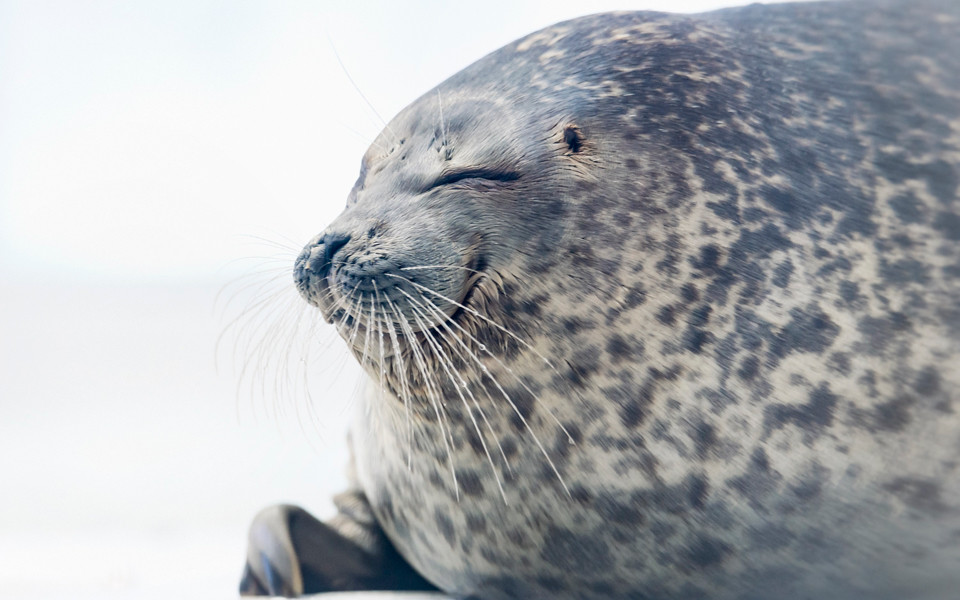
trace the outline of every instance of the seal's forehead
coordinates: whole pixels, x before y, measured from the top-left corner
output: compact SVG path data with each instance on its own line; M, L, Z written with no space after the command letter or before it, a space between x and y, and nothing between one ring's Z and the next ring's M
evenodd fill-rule
M373 166L395 160L411 167L422 166L428 168L446 162L467 165L477 165L492 161L501 162L520 157L524 137L523 122L516 111L502 101L482 94L459 90L445 91L441 86L423 96L398 114L384 129L365 154L364 163Z

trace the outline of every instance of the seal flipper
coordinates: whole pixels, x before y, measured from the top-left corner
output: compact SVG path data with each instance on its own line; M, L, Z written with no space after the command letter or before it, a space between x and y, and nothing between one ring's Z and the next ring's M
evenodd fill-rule
M363 493L359 491L350 491L333 498L340 513L325 524L297 506L277 505L263 510L256 516L250 529L246 564L240 586L240 593L247 596L268 595L291 597L327 591L393 590L432 590L436 589L413 569L399 554L379 527Z

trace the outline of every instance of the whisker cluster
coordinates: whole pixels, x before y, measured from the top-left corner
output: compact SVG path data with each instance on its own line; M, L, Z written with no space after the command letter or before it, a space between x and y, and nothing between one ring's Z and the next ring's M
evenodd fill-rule
M399 283L384 286L370 279L372 293L363 293L356 287L339 299L331 313L345 307L336 326L362 365L379 382L381 398L389 392L401 400L406 419L406 463L411 470L415 430L412 412L418 401L426 403L435 418L447 457L454 493L459 500L460 490L453 454L456 445L447 402L458 400L491 470L503 501L507 502L503 473L512 473L512 468L497 433L488 416L488 411L506 402L568 495L569 490L557 466L521 408L488 364L488 360L495 364L534 399L538 395L508 364L455 317L474 319L499 331L530 351L552 370L558 372L550 361L518 334L463 302L458 302L410 278L394 273L386 273ZM402 267L402 271L454 268L472 273L471 282L475 283L488 274L467 267L436 265ZM547 408L546 414L573 445L574 439L556 416ZM446 313L439 302L456 308L454 316ZM486 437L495 440L497 452L496 460Z

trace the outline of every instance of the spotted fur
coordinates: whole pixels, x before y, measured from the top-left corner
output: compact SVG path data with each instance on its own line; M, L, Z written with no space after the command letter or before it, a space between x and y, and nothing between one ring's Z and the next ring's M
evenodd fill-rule
M296 275L302 294L339 327L372 378L353 436L357 489L389 541L420 574L450 595L475 598L633 598L638 599L948 598L960 586L960 5L947 0L760 5L690 16L643 13L602 14L561 23L509 44L454 76L401 112L370 148L344 214L303 250Z

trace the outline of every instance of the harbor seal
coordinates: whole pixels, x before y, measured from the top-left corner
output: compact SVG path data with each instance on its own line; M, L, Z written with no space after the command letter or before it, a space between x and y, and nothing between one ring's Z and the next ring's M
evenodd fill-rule
M801 599L953 598L960 583L960 7L947 0L760 5L688 16L640 12L595 15L561 23L515 41L455 75L396 115L368 150L343 214L304 247L293 270L298 290L339 332L370 377L351 433L353 488L337 499L340 514L327 524L290 505L268 509L253 521L242 591L291 595L331 589L438 589L460 598Z

